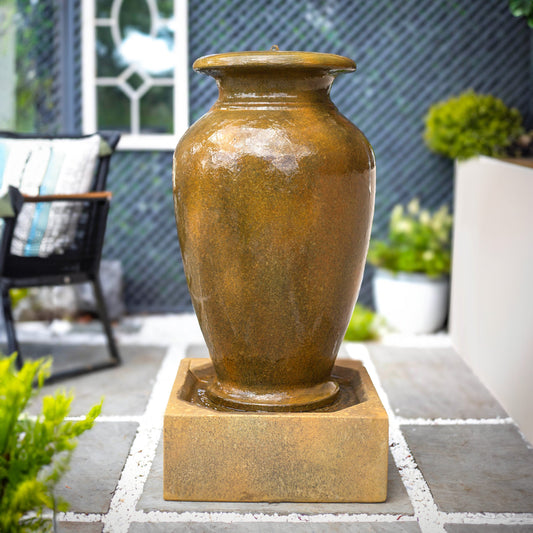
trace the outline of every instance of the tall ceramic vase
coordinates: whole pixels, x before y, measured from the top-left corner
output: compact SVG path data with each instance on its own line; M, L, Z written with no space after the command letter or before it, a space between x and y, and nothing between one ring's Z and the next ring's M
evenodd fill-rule
M334 401L339 388L331 372L360 288L369 238L375 196L375 160L371 146L359 129L340 114L329 98L330 86L338 74L355 70L353 60L336 55L305 52L268 51L220 54L197 59L192 68L215 78L220 96L210 111L190 127L175 149L173 182L176 218L184 267L191 296L216 374L207 387L207 396L217 404L245 410L312 410Z

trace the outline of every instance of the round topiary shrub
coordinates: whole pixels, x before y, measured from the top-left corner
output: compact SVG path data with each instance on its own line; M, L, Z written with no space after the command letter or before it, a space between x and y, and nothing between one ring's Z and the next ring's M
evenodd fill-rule
M503 156L507 147L523 132L521 113L516 109L507 107L502 100L493 96L478 94L471 90L460 95L437 103L431 106L425 120L425 129L424 138L427 145L432 151L451 158L460 159L466 159L478 155Z

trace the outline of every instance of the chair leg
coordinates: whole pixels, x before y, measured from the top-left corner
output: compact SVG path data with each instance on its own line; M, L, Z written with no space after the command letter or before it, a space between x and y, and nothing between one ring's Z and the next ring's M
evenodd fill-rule
M2 306L5 325L7 338L8 356L17 351L16 363L17 369L21 369L23 364L23 360L16 334L12 312L11 299L9 293L9 287L2 285Z
M119 353L113 334L102 289L99 278L97 276L92 282L94 292L99 316L104 328L105 333L107 337L109 351L113 360L114 359L118 365L121 361Z

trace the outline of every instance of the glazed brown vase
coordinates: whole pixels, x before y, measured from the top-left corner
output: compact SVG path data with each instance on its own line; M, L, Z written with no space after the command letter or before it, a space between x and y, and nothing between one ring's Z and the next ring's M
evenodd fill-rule
M175 150L173 182L176 218L184 268L193 304L216 372L206 388L209 399L216 404L245 410L292 411L316 409L334 401L340 387L331 373L360 288L371 226L375 191L375 159L371 146L360 130L338 112L329 97L330 86L338 74L355 70L354 61L340 56L307 52L268 51L219 54L198 59L192 68L215 78L220 96L210 111L189 128Z

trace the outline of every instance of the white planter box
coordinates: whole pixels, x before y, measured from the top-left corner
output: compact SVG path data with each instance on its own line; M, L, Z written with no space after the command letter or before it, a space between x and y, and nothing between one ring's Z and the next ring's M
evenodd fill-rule
M458 351L521 427L529 440L533 441L533 183L533 168L486 157L480 157L456 164L451 304L449 329L452 340Z
M401 272L396 274L383 269L377 269L373 279L374 300L377 312L384 317L388 325L401 332L419 334L435 332L442 327L447 316L448 306L449 283L447 277L431 278L423 274Z

